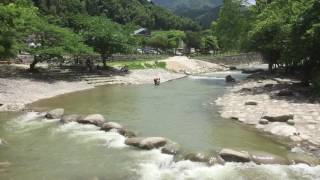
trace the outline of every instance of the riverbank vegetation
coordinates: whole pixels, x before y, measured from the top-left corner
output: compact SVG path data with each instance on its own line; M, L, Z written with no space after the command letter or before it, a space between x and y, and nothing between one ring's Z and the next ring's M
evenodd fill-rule
M269 64L270 73L276 68L288 73L300 75L305 85L312 85L319 90L319 70L320 64L318 51L320 47L320 3L316 0L302 0L298 1L288 0L271 1L263 0L257 0L255 4L251 4L244 0L224 0L217 20L213 21L210 28L202 27L193 20L176 15L172 12L145 0L134 0L129 2L122 0L100 0L96 1L78 0L67 1L27 0L6 0L0 4L1 27L0 32L0 59L7 61L21 53L27 53L33 56L33 61L30 65L30 70L35 71L36 63L46 61L55 61L60 62L67 57L84 61L90 61L99 57L105 67L114 54L128 54L139 53L180 55L185 54L196 55L211 54L217 56L231 52L259 52ZM143 35L135 35L134 31L140 28L147 28L152 33Z
M257 0L255 5L247 5L245 1L239 0L224 0L224 4L220 12L220 16L217 21L212 23L211 32L218 38L219 46L222 51L236 50L243 51L253 51L260 52L264 58L269 64L269 71L282 70L287 73L294 74L300 77L305 85L313 85L317 92L320 92L319 83L320 60L318 51L320 48L320 2L316 0L302 0L298 1L288 0L271 1L263 0Z

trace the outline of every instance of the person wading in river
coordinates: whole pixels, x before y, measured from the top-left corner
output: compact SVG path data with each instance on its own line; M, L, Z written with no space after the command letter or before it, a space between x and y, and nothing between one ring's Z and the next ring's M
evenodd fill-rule
M154 77L154 84L155 86L159 86L160 84L160 77L156 77L155 79Z

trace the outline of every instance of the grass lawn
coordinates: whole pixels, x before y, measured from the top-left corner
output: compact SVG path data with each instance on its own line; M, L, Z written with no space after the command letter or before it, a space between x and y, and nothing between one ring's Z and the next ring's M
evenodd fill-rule
M160 62L156 60L132 60L128 61L114 61L108 62L108 66L110 66L120 68L126 66L130 69L128 70L141 69L152 69L161 68L165 69L166 67L166 63L164 62Z

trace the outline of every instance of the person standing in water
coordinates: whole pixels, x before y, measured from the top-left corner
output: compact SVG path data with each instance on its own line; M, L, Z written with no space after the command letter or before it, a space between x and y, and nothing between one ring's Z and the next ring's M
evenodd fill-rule
M160 84L160 77L156 77L155 79L154 77L154 84L155 86L159 86Z

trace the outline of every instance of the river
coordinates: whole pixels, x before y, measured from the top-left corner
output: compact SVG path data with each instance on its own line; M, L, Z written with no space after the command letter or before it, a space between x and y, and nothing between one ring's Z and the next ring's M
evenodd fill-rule
M173 162L173 156L161 154L159 150L144 151L124 145L125 138L114 132L102 132L96 127L89 125L81 125L76 123L60 124L57 120L49 121L42 118L38 113L31 112L27 113L0 113L0 136L8 141L8 145L0 148L0 161L9 161L12 165L5 171L0 173L0 179L7 180L98 180L121 179L144 179L148 180L159 179L215 179L219 180L232 179L264 179L268 180L287 179L320 179L320 167L311 167L304 165L285 166L277 165L271 165L239 164L231 163L209 167L204 164L187 161ZM151 85L137 85L123 86L119 85L99 87L94 89L62 95L54 98L39 101L33 104L33 108L44 111L59 107L65 108L66 113L73 113L86 114L99 113L105 116L108 121L118 122L142 136L159 136L166 137L180 144L184 152L218 153L224 147L252 151L265 151L285 157L291 151L288 147L256 132L256 131L234 121L221 118L218 113L219 109L214 102L217 98L225 93L228 86L224 81L225 73L212 73L199 76L192 76L182 79L165 83L158 87ZM239 73L232 74L239 79L245 77Z

